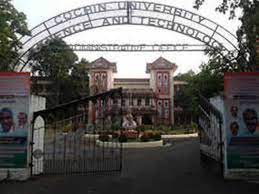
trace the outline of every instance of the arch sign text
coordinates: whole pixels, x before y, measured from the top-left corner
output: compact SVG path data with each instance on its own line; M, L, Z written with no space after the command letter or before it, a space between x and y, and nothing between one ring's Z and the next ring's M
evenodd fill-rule
M85 6L62 13L45 21L34 28L31 31L32 36L27 36L20 38L23 45L20 57L20 63L26 61L26 55L29 50L37 45L54 37L64 38L80 32L96 28L115 25L132 25L151 26L177 32L197 40L211 47L223 49L227 51L232 51L237 50L237 39L233 34L218 24L202 16L184 9L168 5L150 2L134 1L118 1L116 2L108 2Z

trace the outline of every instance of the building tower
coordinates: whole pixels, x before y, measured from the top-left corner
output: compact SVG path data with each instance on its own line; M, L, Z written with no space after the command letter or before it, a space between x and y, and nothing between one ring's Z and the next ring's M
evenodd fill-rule
M117 73L117 68L115 63L110 62L102 57L101 57L90 63L89 73L90 77L89 81L90 91L90 95L95 95L109 90L113 88L114 77L114 73ZM96 102L96 104L90 103L89 106L89 115L91 115L89 118L89 123L95 123L99 116L101 111L101 102Z
M107 91L113 88L114 73L117 73L117 70L116 63L114 63L110 62L102 57L101 57L90 63L90 70L89 75L90 73L90 78L89 82L90 90L91 95L95 95L95 94Z
M167 60L162 57L158 58L158 59L151 63L147 63L146 73L150 73L150 88L155 92L156 98L156 99L157 119L156 123L159 124L169 124L173 125L174 123L174 72L176 71L177 67L175 64Z

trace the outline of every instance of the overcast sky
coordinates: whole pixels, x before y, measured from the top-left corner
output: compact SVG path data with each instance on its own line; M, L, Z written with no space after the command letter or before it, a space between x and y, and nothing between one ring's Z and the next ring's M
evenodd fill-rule
M152 27L138 26L109 26L109 27L94 29L76 34L65 39L66 42L71 43L99 44L104 43L125 44L129 43L136 44L175 44L190 43L199 44L199 42L195 40L175 32ZM101 56L102 56L113 62L117 62L118 72L116 77L133 77L140 78L149 76L145 73L146 63L151 62L162 56L171 61L176 63L178 67L177 73L184 73L191 69L198 73L200 63L207 61L207 57L201 52L169 52L135 53L123 52L117 53L86 52L77 52L79 57L83 57L90 61L92 61ZM108 0L13 0L14 5L19 11L23 11L27 16L29 28L31 28L44 21L62 12L95 3L110 1ZM239 24L237 19L229 21L228 19L228 15L224 15L214 12L215 8L219 0L208 0L202 8L198 11L192 8L193 6L194 0L146 0L144 1L158 2L189 10L220 24L235 34L235 32Z

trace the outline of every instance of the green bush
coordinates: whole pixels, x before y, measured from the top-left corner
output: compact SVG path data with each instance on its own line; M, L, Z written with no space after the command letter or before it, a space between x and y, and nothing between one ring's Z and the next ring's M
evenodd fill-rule
M68 124L63 127L63 132L66 133L67 133L72 130L72 124Z
M198 131L198 127L197 123L192 122L191 124L192 128L193 131L196 132Z
M150 139L150 138L147 133L143 133L140 137L140 141L144 142L148 142Z
M118 142L123 142L121 143L126 142L128 141L128 140L127 136L124 134L122 134L120 135L118 140L120 141Z
M170 133L172 130L172 126L168 125L159 125L155 128L158 130L166 133Z
M156 141L160 141L161 139L161 133L159 131L155 131L154 133L153 131L152 138L153 139Z
M115 139L116 139L120 136L120 132L116 131L112 132L112 138Z
M99 140L103 142L105 142L109 141L109 135L105 133L99 135Z
M161 132L156 130L157 131L148 130L144 132L140 137L140 139L142 142L146 142L151 140L160 141L161 139Z
M155 129L153 125L139 125L141 126L137 126L136 130L142 132L149 130L154 130Z
M171 126L171 128L170 132L175 130L175 125Z
M113 131L117 131L121 129L121 118L118 116L117 116L112 119L111 128Z

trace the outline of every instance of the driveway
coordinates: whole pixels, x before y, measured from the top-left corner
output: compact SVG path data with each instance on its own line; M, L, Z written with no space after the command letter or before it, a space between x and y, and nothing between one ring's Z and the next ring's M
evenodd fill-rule
M85 176L81 175L71 176L41 176L29 181L22 183L13 182L11 183L0 183L0 194L64 194L147 194L185 194L189 193L210 194L258 194L259 190L259 185L240 181L229 181L223 180L221 176L210 172L200 166L199 151L199 146L197 138L180 140L170 146L161 148L131 149L124 151L124 164L123 171L119 174L93 175Z

